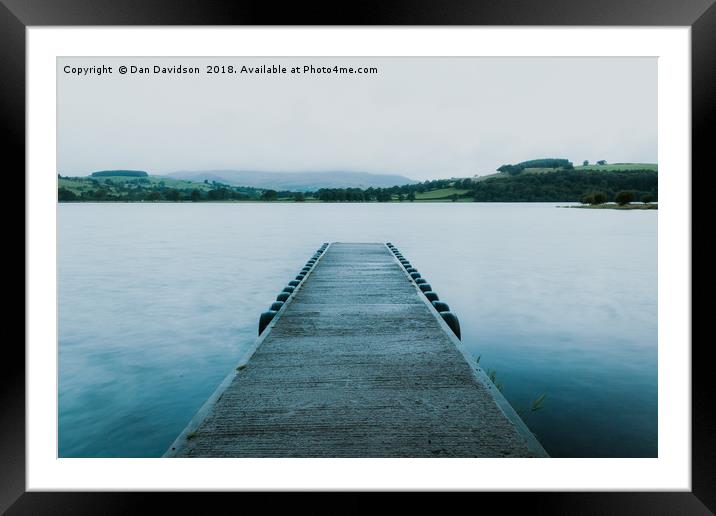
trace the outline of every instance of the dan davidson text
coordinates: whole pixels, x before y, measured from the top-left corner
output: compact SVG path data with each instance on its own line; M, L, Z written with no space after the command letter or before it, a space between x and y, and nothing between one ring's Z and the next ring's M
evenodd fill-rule
M378 67L350 67L334 65L330 66L301 65L289 66L271 64L265 64L256 66L212 65L207 65L203 67L187 66L163 66L157 65L150 67L129 66L127 72L122 71L120 66L120 73L141 74L199 74L203 72L207 74L260 74L264 75L279 74L378 74Z
M190 66L179 65L173 66L140 66L134 65L74 67L69 65L63 67L63 73L79 76L113 74L117 72L122 75L128 74L133 75L170 75L223 74L256 74L260 75L289 74L304 74L308 75L317 74L379 74L378 68L369 66L321 66L301 64L293 66L288 66L272 64L264 64L256 66L218 65Z

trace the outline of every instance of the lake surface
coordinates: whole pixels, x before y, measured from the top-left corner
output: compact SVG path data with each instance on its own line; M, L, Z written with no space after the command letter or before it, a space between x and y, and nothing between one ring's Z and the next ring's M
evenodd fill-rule
M256 337L258 317L322 242L393 242L459 316L464 343L485 370L494 370L504 393L553 457L653 457L657 455L657 212L555 208L554 204L511 203L273 204L268 203L159 204L62 204L58 206L59 366L59 456L64 457L160 457ZM541 394L546 395L542 410L530 412L526 408Z

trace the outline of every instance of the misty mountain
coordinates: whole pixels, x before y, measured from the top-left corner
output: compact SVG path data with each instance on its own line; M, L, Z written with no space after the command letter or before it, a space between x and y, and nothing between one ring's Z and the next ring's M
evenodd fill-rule
M392 186L418 183L418 181L399 175L341 171L327 172L269 172L226 170L213 170L209 171L180 171L167 174L169 177L201 182L205 180L218 182L236 186L247 186L266 189L300 191L315 191L322 188L383 188Z

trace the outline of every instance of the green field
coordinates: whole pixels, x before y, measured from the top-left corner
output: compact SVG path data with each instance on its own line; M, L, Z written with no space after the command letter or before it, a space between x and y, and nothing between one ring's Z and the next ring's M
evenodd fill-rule
M657 164L647 163L613 163L615 164L599 165L585 165L574 166L574 170L581 171L618 171L641 170L649 170L658 171L658 167ZM552 168L525 168L520 174L536 174L551 173L562 169Z
M605 165L597 165L593 164L585 166L582 165L574 166L574 170L579 171L622 171L641 170L658 171L658 165L651 163L614 163ZM526 168L516 175L531 174L543 174L556 172L563 169L555 168ZM483 175L476 178L477 182L483 181L489 178L509 177L511 174L504 172L497 172L495 173Z
M200 182L196 182L185 180L171 178L167 178L159 176L149 176L150 182L153 184L158 184L163 183L166 187L182 189L191 188L195 188L208 191L214 188L213 185Z
M456 194L459 196L468 192L469 190L450 187L448 188L439 189L421 193L416 193L415 198L417 200L442 200L449 199L452 195Z
M658 165L651 163L613 163L615 164L599 165L575 166L574 169L577 170L600 171L631 170L649 170L658 171Z
M140 185L146 187L156 185L179 189L197 189L201 191L208 191L214 189L213 185L158 176L138 177L115 176L99 177L82 176L80 177L63 177L58 180L58 188L65 188L78 194L84 191L95 190L98 184L112 192L116 192L118 186L125 187L135 185Z

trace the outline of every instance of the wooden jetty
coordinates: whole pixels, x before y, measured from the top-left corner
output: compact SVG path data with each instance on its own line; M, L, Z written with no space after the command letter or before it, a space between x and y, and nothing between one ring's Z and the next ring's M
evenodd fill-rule
M286 291L285 300L262 331L254 346L165 453L165 457L547 457L544 449L481 369L465 353L462 344L400 260L407 261L390 245L372 243L334 243L321 249Z

